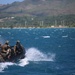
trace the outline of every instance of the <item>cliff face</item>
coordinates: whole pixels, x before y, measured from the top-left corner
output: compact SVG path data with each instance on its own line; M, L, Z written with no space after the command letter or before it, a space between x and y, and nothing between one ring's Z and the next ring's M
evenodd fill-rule
M9 16L12 15L18 16L29 15L36 15L41 16L45 15L43 16L48 15L60 15L71 14L75 14L75 0L25 0L22 2L15 2L11 4L3 5L0 6L0 16L4 15L2 16L6 15L5 14Z

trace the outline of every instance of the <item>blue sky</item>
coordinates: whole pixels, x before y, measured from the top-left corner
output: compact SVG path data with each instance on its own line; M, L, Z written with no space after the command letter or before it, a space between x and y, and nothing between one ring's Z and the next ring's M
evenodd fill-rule
M15 1L24 1L22 0L0 0L0 4L9 4Z

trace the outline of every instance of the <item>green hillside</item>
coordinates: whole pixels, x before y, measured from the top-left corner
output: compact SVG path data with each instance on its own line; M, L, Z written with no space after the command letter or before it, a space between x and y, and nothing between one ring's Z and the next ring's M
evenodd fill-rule
M55 20L57 23L57 25L61 25L64 20L64 25L67 26L75 26L75 0L25 0L22 2L15 2L11 4L4 5L0 5L0 25L1 27L4 26L6 27L7 25L11 27L15 26L16 25L20 25L18 26L23 25L23 26L27 25L31 26L31 25L35 26L36 24L36 27L41 25L50 26L55 24Z
M6 15L10 16L13 15L17 16L30 15L35 15L41 16L45 15L43 16L48 15L52 15L50 16L55 15L53 16L57 15L70 14L75 14L75 7L74 9L75 5L75 0L26 0L22 2L14 2L14 3L1 6L0 7L0 17L2 17L2 15Z

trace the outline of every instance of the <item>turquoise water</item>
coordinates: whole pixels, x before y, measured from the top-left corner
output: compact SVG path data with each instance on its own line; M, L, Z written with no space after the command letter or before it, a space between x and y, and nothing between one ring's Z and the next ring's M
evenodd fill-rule
M11 41L10 42L10 45L15 45L16 41L16 40L20 40L22 45L25 47L26 51L26 58L23 59L16 63L9 62L1 63L0 64L0 75L75 75L75 28L51 28L53 29L46 28L42 29L38 29L34 28L36 29L0 29L0 43L2 43L2 44L7 40Z

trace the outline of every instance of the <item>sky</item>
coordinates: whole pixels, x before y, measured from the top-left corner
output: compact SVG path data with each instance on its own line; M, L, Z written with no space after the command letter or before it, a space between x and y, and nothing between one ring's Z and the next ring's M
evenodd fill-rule
M24 0L0 0L0 4L9 4L16 1L20 1L20 2Z

